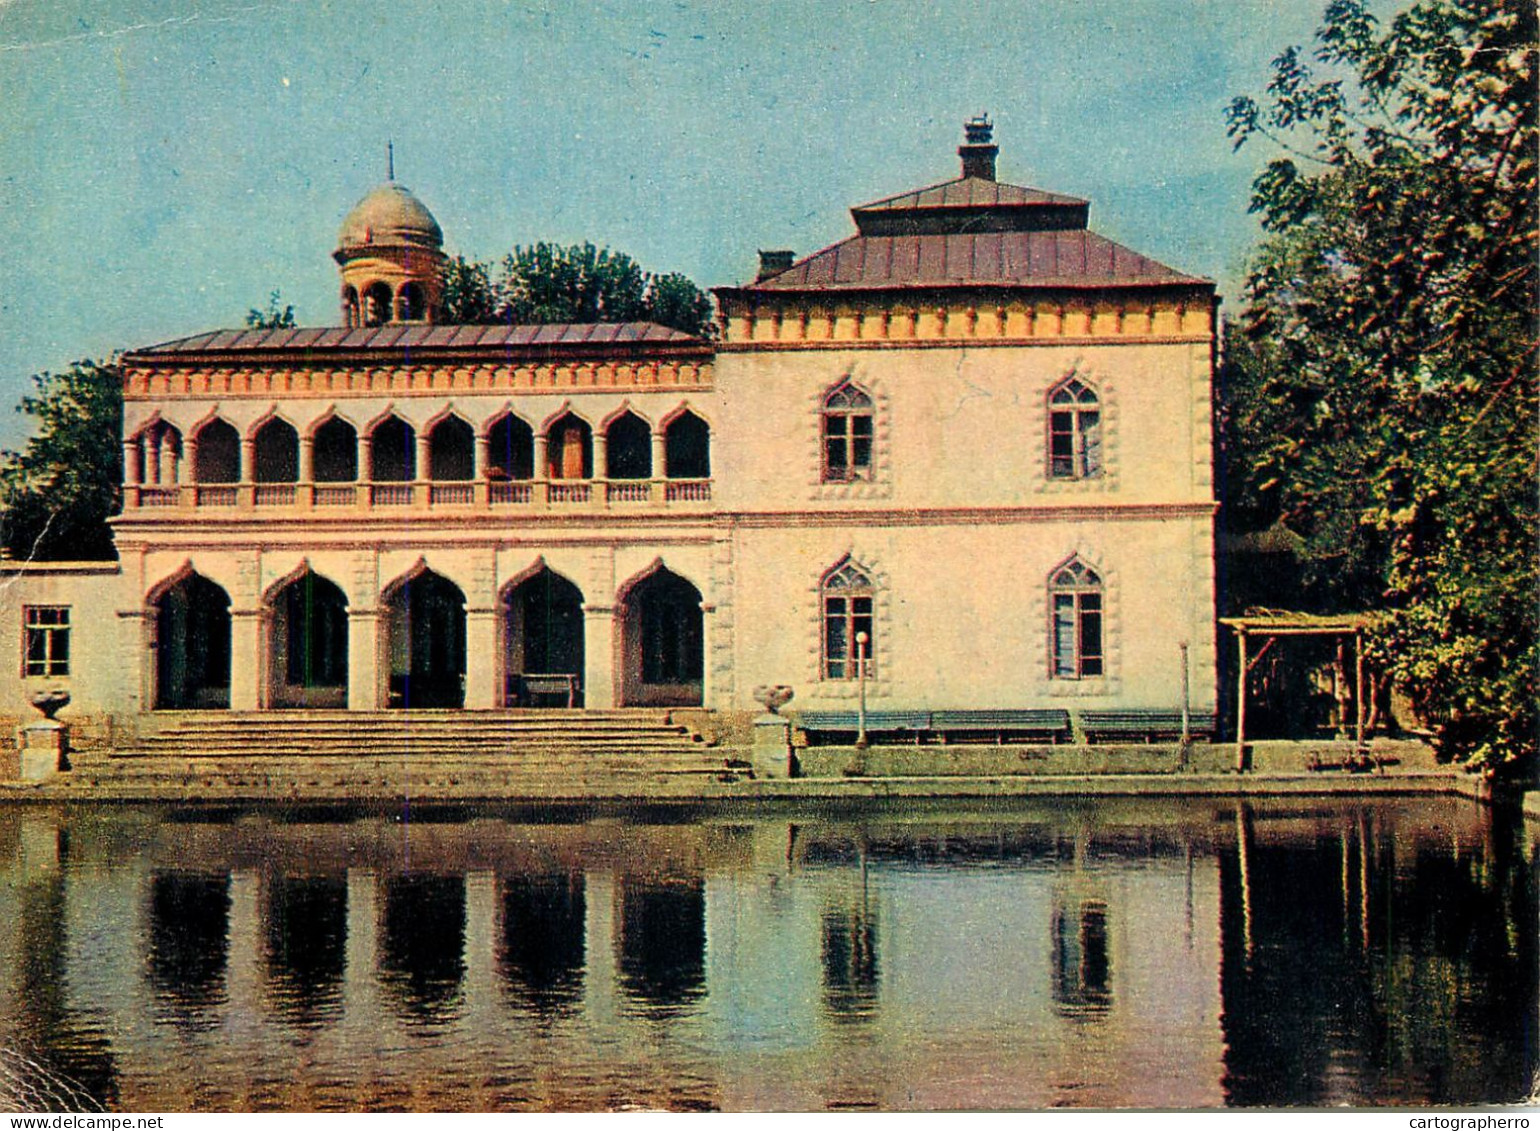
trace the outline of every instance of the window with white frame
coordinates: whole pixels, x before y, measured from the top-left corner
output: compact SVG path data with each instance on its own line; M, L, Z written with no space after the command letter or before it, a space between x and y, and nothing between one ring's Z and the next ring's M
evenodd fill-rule
M1097 574L1078 559L1073 559L1055 571L1049 583L1050 621L1050 675L1057 679L1081 679L1101 676L1104 672L1103 636L1103 594L1101 580Z
M868 574L847 559L825 576L821 587L823 624L823 678L830 680L858 679L863 658L866 677L871 678L875 673L874 586Z
M869 395L848 381L842 381L825 396L822 408L823 467L821 476L825 482L846 482L871 479L873 465L874 407Z
M70 609L66 606L24 606L25 641L24 646L24 675L31 677L42 676L65 676L69 675Z
M1086 479L1098 477L1102 471L1101 418L1100 404L1095 391L1077 378L1071 378L1054 388L1049 395L1049 476L1055 479Z

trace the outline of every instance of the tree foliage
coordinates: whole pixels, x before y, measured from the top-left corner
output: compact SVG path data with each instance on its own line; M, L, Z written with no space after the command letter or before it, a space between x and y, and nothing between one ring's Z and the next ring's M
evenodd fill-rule
M1241 323L1228 334L1220 424L1224 501L1234 521L1260 528L1280 518L1306 539L1305 600L1315 607L1381 607L1387 612L1380 643L1388 668L1436 731L1444 752L1491 768L1513 767L1535 744L1537 512L1536 351L1537 272L1536 179L1536 13L1531 0L1419 0L1384 23L1360 0L1331 0L1310 57L1296 47L1278 57L1264 102L1240 97L1228 111L1236 146L1266 138L1281 149L1255 180L1253 203L1267 233L1254 262Z
M526 247L517 247L494 266L456 256L447 263L444 278L444 322L462 324L654 321L694 335L709 336L713 331L711 302L697 286L681 274L648 274L630 256L586 243L570 246L542 242Z
M244 322L250 329L293 329L296 325L293 304L282 304L281 291L275 290L270 293L266 310L251 307Z
M33 377L35 392L22 398L16 410L34 417L36 430L23 451L0 455L0 542L14 558L35 560L112 559L115 555L107 519L118 510L121 460L122 385L120 368L114 364L80 361L61 374L46 373Z

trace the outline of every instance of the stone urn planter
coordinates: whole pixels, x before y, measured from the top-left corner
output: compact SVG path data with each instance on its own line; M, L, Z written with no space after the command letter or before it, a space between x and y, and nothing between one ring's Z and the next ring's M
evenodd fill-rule
M29 697L29 701L43 715L42 719L25 722L18 727L17 742L20 758L20 775L22 781L41 781L66 768L65 757L67 749L67 726L53 717L70 702L70 694L61 688L35 691Z
M766 708L767 713L754 720L753 766L756 777L766 779L793 777L795 764L791 743L791 728L789 720L778 714L779 709L794 697L794 689L785 685L768 685L754 688L753 698Z
M755 688L753 692L754 699L765 707L770 715L778 715L780 708L790 701L794 696L794 691L792 687L785 685L769 685Z

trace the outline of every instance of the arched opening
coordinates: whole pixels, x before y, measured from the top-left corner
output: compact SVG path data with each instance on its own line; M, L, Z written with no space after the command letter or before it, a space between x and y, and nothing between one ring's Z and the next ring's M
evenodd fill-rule
M475 436L471 425L458 417L451 415L440 421L429 433L429 478L436 481L464 481L474 478L474 456Z
M377 282L370 285L364 292L362 298L362 322L364 326L373 327L386 324L391 320L392 298L390 287L385 282Z
M651 428L635 413L626 412L610 424L606 432L607 477L611 479L646 479L652 476Z
M489 453L488 476L494 479L529 480L533 478L534 462L533 430L525 421L510 413L503 416L494 423L489 433Z
M398 321L421 321L425 314L425 302L423 288L418 282L406 282L399 290L396 299L396 316Z
M874 407L870 396L847 380L840 383L825 396L822 413L823 453L823 481L828 482L845 482L871 479L873 465Z
M316 483L355 482L358 476L358 443L356 430L350 423L338 417L332 417L319 426L314 433L313 460L313 472Z
M1049 582L1050 630L1050 676L1056 679L1077 679L1099 677L1104 674L1103 605L1102 583L1097 573L1075 556L1053 572Z
M568 413L552 424L547 433L547 470L549 479L588 479L592 477L592 432L589 425L574 414Z
M1062 479L1096 478L1102 472L1102 453L1100 407L1095 391L1076 378L1070 378L1053 389L1049 396L1049 474L1051 478Z
M710 430L706 422L692 412L685 411L669 423L665 433L665 473L668 478L705 479L710 477Z
M342 291L342 306L343 326L350 328L356 328L360 323L358 291L352 285L346 285Z
M164 421L156 421L144 429L128 456L131 463L125 470L126 481L151 486L173 486L179 482L181 474L182 445L180 433L174 426Z
M261 483L292 483L298 480L298 435L296 430L284 420L275 417L266 422L256 434L254 446L254 481Z
M347 704L348 639L347 600L341 589L332 582L307 570L273 596L270 647L270 704L277 708L342 708Z
M410 481L415 478L415 433L413 427L393 414L377 425L371 434L370 453L370 477L372 482L393 482Z
M504 600L504 647L505 703L510 706L547 707L574 707L583 705L584 641L583 594L574 584L547 568L543 568L506 592Z
M626 598L622 629L622 702L629 706L700 706L703 695L704 654L702 596L693 584L662 566L634 586Z
M386 599L389 619L389 706L404 708L457 708L463 706L466 665L465 595L453 582L429 570L405 579Z
M155 647L156 679L156 709L224 709L230 706L231 636L230 598L222 587L194 572L186 575L155 599L156 637Z
M197 483L219 484L240 482L240 438L235 428L221 419L215 418L204 426L196 435L195 479Z

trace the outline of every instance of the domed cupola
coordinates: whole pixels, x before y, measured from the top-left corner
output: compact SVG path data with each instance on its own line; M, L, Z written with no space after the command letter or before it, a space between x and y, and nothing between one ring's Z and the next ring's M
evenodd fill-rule
M340 266L342 278L342 311L344 324L353 327L436 321L442 299L443 232L432 214L408 189L391 179L365 196L343 220L334 257Z

